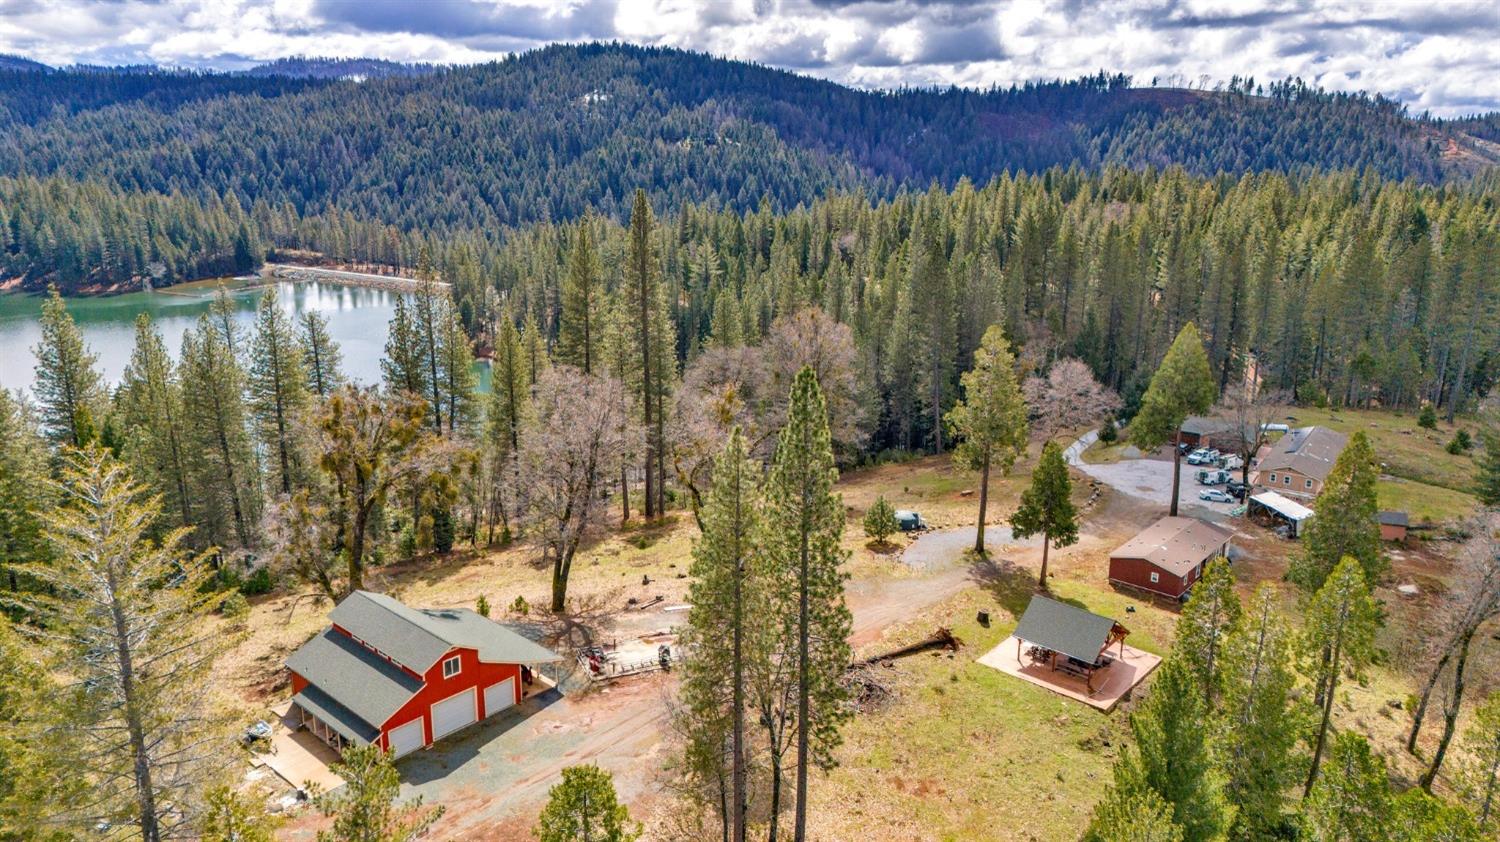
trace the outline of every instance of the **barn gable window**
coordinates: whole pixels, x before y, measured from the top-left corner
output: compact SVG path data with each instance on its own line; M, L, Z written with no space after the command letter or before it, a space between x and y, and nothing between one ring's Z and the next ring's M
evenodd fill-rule
M1313 482L1310 478L1305 481L1305 487L1310 490L1313 486Z
M1159 582L1159 572L1150 572L1150 582L1154 584Z
M1277 474L1273 472L1270 475L1270 481L1273 485L1277 480Z
M460 673L461 669L461 658L456 655L443 660L443 678L450 678Z

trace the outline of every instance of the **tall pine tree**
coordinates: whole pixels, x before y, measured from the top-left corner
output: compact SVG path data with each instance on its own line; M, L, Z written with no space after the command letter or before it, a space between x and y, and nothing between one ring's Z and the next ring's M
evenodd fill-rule
M808 778L812 764L825 769L834 765L833 751L841 742L839 730L850 715L841 678L850 658L851 613L844 603L841 538L845 521L841 499L833 490L836 474L825 403L812 368L803 368L793 386L787 422L779 435L766 488L760 547L765 568L765 587L770 595L763 623L777 638L773 659L795 664L796 787L795 840L806 840ZM773 774L772 788L780 786Z
M1028 440L1027 408L1016 377L1014 358L999 326L995 324L986 330L979 349L975 353L973 368L962 375L963 399L947 413L946 422L959 442L954 451L954 461L964 469L980 471L980 491L974 551L983 555L990 475L993 468L1007 475L1016 460L1025 451Z

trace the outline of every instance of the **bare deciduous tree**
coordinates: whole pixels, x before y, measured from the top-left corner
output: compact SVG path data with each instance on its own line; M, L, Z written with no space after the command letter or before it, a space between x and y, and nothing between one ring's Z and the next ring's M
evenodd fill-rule
M733 429L738 426L745 439L747 450L758 459L768 458L774 432L765 428L768 375L761 350L754 348L736 346L710 348L704 351L686 368L673 410L671 429L672 457L678 481L691 495L696 517L708 492L714 461L727 442Z
M1248 486L1252 460L1264 441L1266 428L1292 401L1292 395L1284 390L1265 389L1248 377L1227 387L1212 411L1212 417L1233 432L1229 437L1215 443L1227 443L1242 460L1242 481Z
M632 451L632 438L640 436L640 430L619 417L627 403L621 396L622 385L612 378L586 375L572 366L558 365L544 372L536 386L531 434L524 436L519 458L526 505L542 542L544 558L552 567L552 611L561 612L565 609L567 583L573 559L582 541L604 518L603 490L618 472L623 455Z
M1075 358L1063 358L1053 363L1045 377L1033 376L1026 379L1022 391L1031 410L1031 427L1049 440L1064 431L1082 428L1120 410L1121 401L1117 393L1099 382L1087 364Z
M761 353L769 372L767 391L769 398L765 420L771 434L779 431L786 422L789 398L793 382L804 366L812 369L825 397L831 438L837 455L845 456L862 445L868 434L866 413L857 371L859 357L850 327L836 321L814 306L780 318L772 323Z
M1500 615L1500 513L1490 512L1479 517L1471 526L1471 536L1458 556L1454 584L1442 607L1432 655L1433 664L1419 696L1407 742L1408 751L1415 753L1418 739L1434 691L1445 674L1449 677L1443 700L1443 733L1420 785L1429 790L1443 763L1454 733L1466 685L1466 670L1471 647L1482 626Z
M718 347L705 350L687 368L673 408L671 444L677 479L692 495L695 514L707 492L713 458L721 451L733 427L740 427L750 454L759 460L769 460L777 432L785 425L791 384L803 366L811 367L823 386L828 408L830 432L836 455L855 454L868 437L867 415L857 371L858 355L849 326L837 322L815 307L776 319L761 347Z

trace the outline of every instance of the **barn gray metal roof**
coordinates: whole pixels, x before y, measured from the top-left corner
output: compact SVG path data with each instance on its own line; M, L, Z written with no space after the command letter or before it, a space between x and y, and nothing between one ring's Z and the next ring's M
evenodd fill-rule
M347 739L361 745L367 745L375 742L379 736L380 730L357 716L353 712L314 685L310 685L293 697L293 702L313 715Z
M1016 638L1078 659L1090 664L1094 663L1109 639L1110 634L1116 624L1114 620L1047 597L1038 595L1033 597L1013 634Z
M402 665L423 674L445 654L456 647L477 649L480 660L493 663L539 663L561 660L559 655L466 608L414 609L386 595L356 590L329 615L331 621Z
M305 643L288 658L285 666L304 678L359 719L378 729L422 687L422 680L408 674L335 629L329 628Z

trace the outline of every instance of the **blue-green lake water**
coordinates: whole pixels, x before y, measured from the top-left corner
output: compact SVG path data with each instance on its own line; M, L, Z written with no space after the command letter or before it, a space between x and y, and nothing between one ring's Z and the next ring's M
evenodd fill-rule
M109 384L119 383L134 345L134 320L139 313L147 312L162 334L172 356L177 359L183 335L210 306L220 282L226 286L238 307L237 316L248 332L265 287L258 283L227 281L194 282L156 291L67 299L68 308L92 352L98 356L97 366ZM331 336L342 349L344 374L359 383L368 384L380 381L380 361L397 292L332 284L278 282L279 305L295 316L313 309L327 316ZM35 361L33 350L41 338L38 318L43 297L34 295L0 294L0 389L29 389L33 381ZM488 366L478 365L481 386L487 385Z

